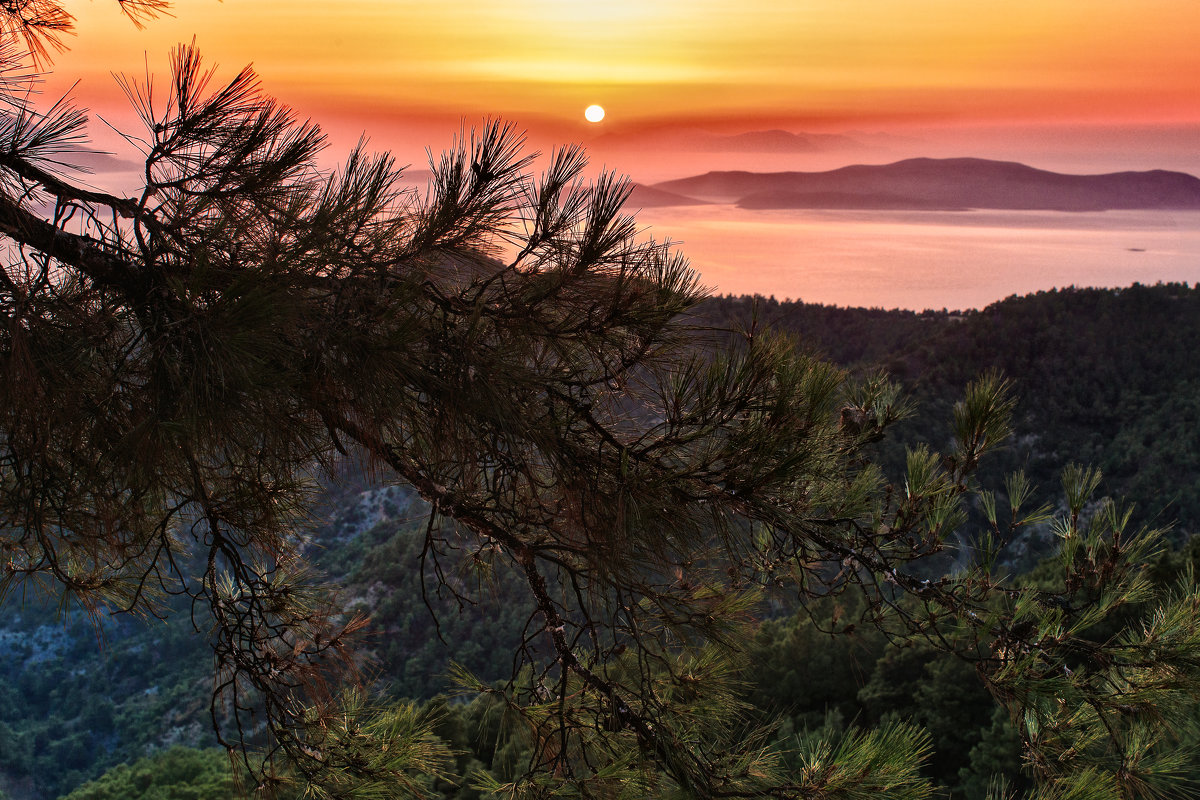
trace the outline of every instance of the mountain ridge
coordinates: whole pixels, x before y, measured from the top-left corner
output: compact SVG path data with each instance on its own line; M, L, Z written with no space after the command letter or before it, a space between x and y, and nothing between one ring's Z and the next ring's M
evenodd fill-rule
M937 159L922 156L881 165L858 164L820 172L775 172L719 171L652 184L650 188L687 197L757 209L801 208L980 209L1087 211L1157 209L1168 210L1200 210L1200 178L1171 170L1126 171L1084 175L1059 173L1016 162L974 158Z

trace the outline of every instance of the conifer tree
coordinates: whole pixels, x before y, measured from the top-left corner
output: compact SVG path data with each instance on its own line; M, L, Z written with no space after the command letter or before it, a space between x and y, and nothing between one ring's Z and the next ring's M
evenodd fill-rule
M265 792L292 775L323 797L418 796L451 762L415 707L373 705L361 684L353 644L359 626L305 567L301 532L317 479L351 458L417 490L432 506L420 565L456 592L452 569L517 573L536 609L514 651L513 680L493 692L529 755L524 775L505 786L462 775L503 796L922 798L932 791L917 769L929 739L903 723L830 740L811 737L785 758L746 722L738 678L742 648L764 593L784 591L801 603L856 592L857 617L835 621L835 634L875 625L900 646L917 638L968 661L1021 730L1039 799L1165 797L1190 769L1171 738L1187 726L1200 685L1200 597L1189 577L1168 597L1154 597L1141 569L1160 544L1156 532L1129 530L1128 514L1095 497L1099 474L1079 467L1065 473L1063 513L1025 509L1030 489L1020 475L988 492L973 477L980 458L1004 439L1012 406L1004 380L989 374L972 385L955 411L948 453L913 449L903 478L890 485L865 452L904 411L896 387L878 377L858 381L754 326L730 336L696 330L687 313L705 294L684 260L667 245L643 240L622 207L630 185L608 174L584 183L585 154L571 146L552 153L539 176L514 127L489 121L436 160L427 193L408 191L392 158L357 148L331 173L316 167L323 134L262 91L249 69L221 84L189 45L174 52L167 92L130 79L122 83L145 128L127 134L145 155L144 189L130 198L87 187L69 165L84 142L86 116L65 100L41 111L10 81L0 128L0 230L7 242L0 279L0 592L54 592L92 612L162 613L164 596L186 594L215 655L213 725ZM1051 519L1062 543L1057 584L1023 589L992 570L994 550L1019 527ZM45 63L71 20L52 0L0 2L9 75L19 75L18 44ZM923 577L920 567L975 510L987 537L971 567L951 577ZM120 2L136 20L162 9L162 2Z

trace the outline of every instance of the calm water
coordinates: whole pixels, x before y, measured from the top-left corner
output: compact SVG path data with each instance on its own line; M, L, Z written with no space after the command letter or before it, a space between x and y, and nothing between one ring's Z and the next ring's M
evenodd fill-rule
M1069 286L1119 287L1135 282L1200 281L1200 212L1117 211L1090 213L977 211L970 212L748 211L724 205L646 209L636 215L649 236L676 240L706 285L719 293L753 293L829 304L893 308L975 309L1010 295Z

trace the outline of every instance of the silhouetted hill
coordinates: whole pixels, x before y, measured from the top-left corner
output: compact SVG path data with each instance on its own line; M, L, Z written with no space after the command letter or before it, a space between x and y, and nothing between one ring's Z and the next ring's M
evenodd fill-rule
M631 193L624 205L633 209L666 206L705 205L710 204L711 201L689 197L675 193L635 183Z
M915 158L884 165L857 165L824 172L717 172L655 184L655 188L687 196L723 202L735 202L748 208L832 208L947 209L980 208L1022 210L1094 211L1121 209L1200 209L1200 179L1187 174L1162 170L1086 175L1067 175L1034 168L1020 163L971 158L941 159Z
M763 191L747 195L738 200L737 206L747 209L770 209L793 208L874 210L939 210L944 211L967 210L965 206L952 206L937 200L930 200L888 192L864 193L829 191L803 192L779 191Z

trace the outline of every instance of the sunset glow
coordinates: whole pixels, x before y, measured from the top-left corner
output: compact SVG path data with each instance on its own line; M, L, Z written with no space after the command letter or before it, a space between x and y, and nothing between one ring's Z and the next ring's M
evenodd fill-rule
M252 61L272 91L306 108L352 108L362 115L529 115L567 123L567 110L601 91L625 121L647 123L681 119L777 118L831 124L920 119L1033 121L1200 122L1200 50L1193 41L1200 24L1200 5L1184 0L1117 1L1034 0L964 3L959 0L806 0L606 2L586 0L468 0L450 5L398 0L343 0L334 8L318 2L178 0L173 15L137 31L108 1L72 4L80 30L57 66L64 74L84 77L89 90L112 97L110 73L161 70L170 45L195 38L204 52L230 70Z

